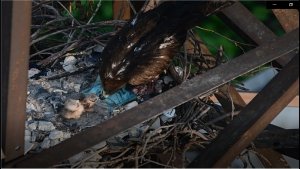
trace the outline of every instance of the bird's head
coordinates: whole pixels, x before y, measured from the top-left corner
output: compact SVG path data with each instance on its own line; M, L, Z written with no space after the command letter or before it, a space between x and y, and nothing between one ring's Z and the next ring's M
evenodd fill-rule
M124 86L125 86L126 82L124 80L120 80L108 78L103 78L102 81L103 83L102 84L103 86L102 97L106 98L110 95L114 94L116 92Z

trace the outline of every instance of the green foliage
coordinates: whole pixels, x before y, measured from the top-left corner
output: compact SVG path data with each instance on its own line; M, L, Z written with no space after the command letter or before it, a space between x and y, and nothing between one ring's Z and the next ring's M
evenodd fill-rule
M277 20L272 11L272 10L266 8L266 2L254 1L242 1L241 3L252 12L252 14L256 17L261 21L269 28L278 36L280 36L284 34L285 33L280 24Z
M255 47L253 46L238 45L227 39L231 39L239 42L246 43L250 43L245 41L242 37L237 34L230 28L220 19L216 15L211 16L201 23L201 27L205 29L196 28L194 29L205 43L212 54L216 55L219 46L221 45L223 46L226 58L223 59L231 59L238 56L251 49ZM272 10L266 8L265 2L249 1L241 1L241 3L247 7L251 12L251 13L261 21L272 31L279 37L285 33L280 24L277 20L272 11ZM257 73L271 66L268 65L264 65L234 80L233 83L239 83L251 77Z
M205 43L210 51L213 55L216 55L219 47L222 45L224 49L226 60L231 59L249 50L249 46L247 46L233 42L234 41L240 42L243 43L248 43L245 41L227 26L221 19L214 15L213 15L204 20L200 26L207 30L205 30L197 28L194 29ZM221 34L222 36L219 35Z
M80 21L82 21L87 22L89 19L93 14L96 9L99 2L99 0L84 0L76 1L78 0L73 0L71 3L71 11L70 11L73 17ZM93 22L101 21L106 20L111 20L113 15L112 5L112 1L108 1L106 0L100 2L101 4L100 8L94 17L92 21ZM62 13L66 16L69 14L67 13L69 12L65 11Z

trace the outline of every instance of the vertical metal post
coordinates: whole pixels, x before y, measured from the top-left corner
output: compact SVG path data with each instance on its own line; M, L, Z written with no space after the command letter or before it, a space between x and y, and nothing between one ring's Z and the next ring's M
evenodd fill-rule
M2 141L1 146L3 149L6 157L5 162L12 160L24 154L24 137L26 97L27 89L29 51L31 14L31 1L2 1L3 9L1 16L3 23L2 27L2 40L1 49L2 61L1 72L3 73L1 88L3 92L1 96L2 104L1 113L2 119L1 117Z

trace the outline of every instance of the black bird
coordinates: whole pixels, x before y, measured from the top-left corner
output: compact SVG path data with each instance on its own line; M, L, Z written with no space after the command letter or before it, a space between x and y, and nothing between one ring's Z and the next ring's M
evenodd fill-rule
M179 50L186 38L187 30L198 24L204 18L214 13L224 6L228 4L228 2L215 1L167 1L162 3L157 7L144 13L139 13L133 18L109 41L102 54L102 61L100 64L100 75L105 94L111 94L124 86L128 83L132 85L137 85L144 84L153 80L161 74L168 66L173 57Z

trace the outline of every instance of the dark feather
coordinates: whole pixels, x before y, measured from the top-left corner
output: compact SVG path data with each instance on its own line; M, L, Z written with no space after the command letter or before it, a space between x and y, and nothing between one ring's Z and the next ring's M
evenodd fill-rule
M103 61L100 66L100 76L106 93L111 94L126 84L137 85L149 82L157 77L161 72L167 68L174 55L177 53L185 40L186 36L187 30L198 24L203 18L212 13L225 3L221 2L197 1L181 1L179 2L173 1L164 2L156 8L153 9L144 13L140 13L130 21L109 41L102 54Z

